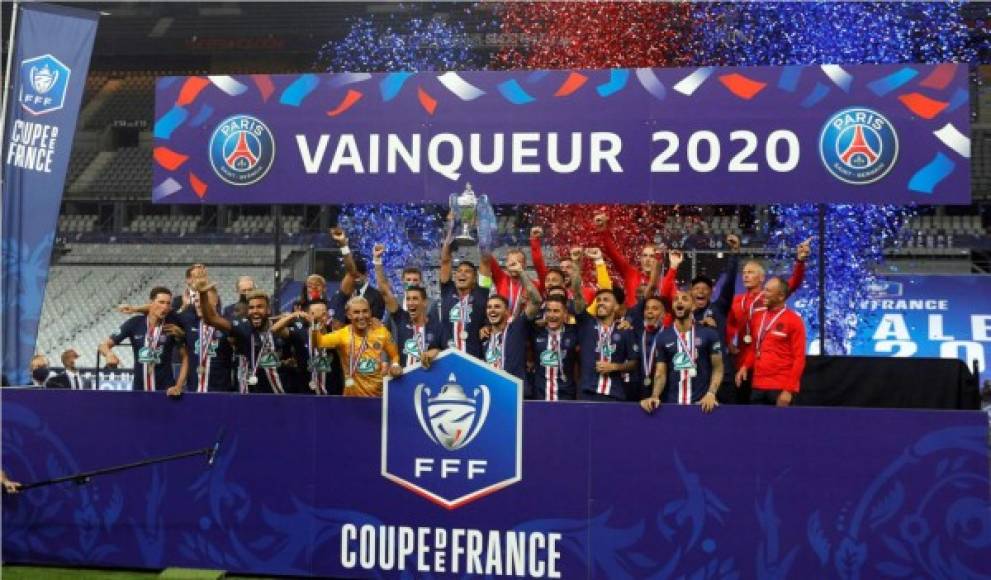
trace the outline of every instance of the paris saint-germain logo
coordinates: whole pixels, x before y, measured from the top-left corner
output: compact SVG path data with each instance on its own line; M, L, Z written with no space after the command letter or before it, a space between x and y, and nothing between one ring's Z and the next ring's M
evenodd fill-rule
M821 159L827 170L835 177L844 182L855 185L864 185L876 182L888 174L895 164L898 156L899 146L897 133L886 117L874 110L862 107L852 107L835 113L824 125L821 133L819 146Z
M259 119L250 115L238 114L224 119L214 130L209 143L209 160L216 174L224 181L232 185L244 186L256 183L265 176L273 164L275 156L275 142L270 129Z

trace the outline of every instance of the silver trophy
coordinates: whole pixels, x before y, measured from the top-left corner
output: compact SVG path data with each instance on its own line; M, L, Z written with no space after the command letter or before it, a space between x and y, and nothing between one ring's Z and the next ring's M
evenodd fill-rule
M461 232L452 241L454 246L465 246L478 244L476 238L472 236L472 228L477 225L478 210L479 202L488 206L488 197L484 194L476 195L473 191L470 183L466 183L465 190L459 194L451 194L449 198L449 205L456 222L460 221Z

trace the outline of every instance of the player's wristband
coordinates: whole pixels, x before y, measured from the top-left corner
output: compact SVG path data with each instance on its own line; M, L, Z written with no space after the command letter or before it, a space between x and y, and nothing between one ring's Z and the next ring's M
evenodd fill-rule
M593 261L596 266L601 265L605 263L604 259L598 259Z
M478 277L478 286L482 288L491 288L493 281L490 276L482 275L480 274Z
M379 266L383 265L383 261L381 260L373 260L372 263L375 266Z
M348 246L341 246L340 251L341 255L344 256L349 255L351 252Z

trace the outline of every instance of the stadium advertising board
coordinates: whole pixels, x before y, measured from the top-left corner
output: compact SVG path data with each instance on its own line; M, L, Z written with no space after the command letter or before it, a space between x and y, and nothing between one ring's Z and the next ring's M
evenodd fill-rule
M213 445L220 427L227 429L212 467L202 456L97 478L85 486L66 483L3 497L4 562L158 569L170 566L268 575L377 578L464 577L600 578L767 577L835 578L900 577L976 577L986 568L988 496L987 416L977 412L723 406L706 416L695 406L667 405L648 416L636 404L525 402L519 415L518 393L491 377L459 366L392 383L385 421L391 438L383 455L383 401L335 397L193 394L172 402L162 393L121 393L14 389L4 395L4 471L24 483ZM829 494L807 493L823 481L830 481Z
M733 204L809 202L965 204L969 202L969 103L966 65L872 65L583 70L420 72L164 77L157 81L153 201L164 203L261 204L314 204L400 202L445 202L469 184L498 203L569 202Z
M858 355L906 357L936 357L962 360L972 369L975 360L981 371L981 382L991 379L987 366L991 361L991 276L939 275L906 275L883 278L872 289L872 297L859 305L864 320L852 345L851 354Z

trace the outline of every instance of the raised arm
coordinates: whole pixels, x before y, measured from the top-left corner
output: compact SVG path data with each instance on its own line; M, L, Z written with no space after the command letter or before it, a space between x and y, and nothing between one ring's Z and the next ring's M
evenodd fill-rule
M655 250L654 267L651 271L646 287L646 293L645 297L654 296L658 291L658 282L660 278L660 274L663 264L663 254L659 251ZM676 269L672 267L669 271ZM663 287L660 292L663 293Z
M453 213L449 212L447 217L447 221L445 237L443 241L440 254L439 283L442 285L451 281L452 271L452 264L451 245L453 238L453 232L454 222Z
M194 280L195 288L199 295L203 321L208 325L224 332L230 333L233 328L232 323L220 315L209 299L209 291L216 287L206 279Z
M508 279L508 275L500 266L497 260L492 254L486 251L482 254L482 258L480 266L480 275L485 276L490 276L496 288L498 288L507 277ZM484 271L487 267L488 272Z
M350 296L354 290L354 281L358 274L357 268L352 254L348 244L348 239L344 231L339 227L335 227L330 230L330 235L332 239L339 247L346 273L341 282L340 287L341 292L347 296Z
M737 253L740 248L740 240L734 233L727 236L727 245L731 252L728 258L725 269L718 282L719 288L716 299L712 301L715 308L720 311L725 313L730 310L735 290L736 282L739 266L739 261Z
M611 233L608 229L608 217L604 214L597 214L593 219L595 227L597 231L601 247L606 257L612 262L623 278L627 285L627 291L635 294L634 289L630 290L631 286L629 281L633 278L639 276L639 272L626 259L621 253L616 246L615 241Z
M676 288L676 278L678 269L683 262L684 256L682 251L678 250L671 250L669 253L669 268L661 282L660 291L660 297L666 308L671 309Z
M597 247L585 248L585 255L592 260L596 269L597 283L597 289L612 289L613 285L603 258L601 250ZM591 300L586 300L587 304L586 310L591 315L595 315L595 295L593 292ZM605 281L605 285L600 284ZM580 310L575 311L580 313Z
M391 285L385 272L382 258L386 249L383 244L376 244L373 248L373 263L375 270L376 280L377 286L381 294L387 310L391 314L395 314L399 309L399 303L392 290Z
M801 286L804 279L806 265L806 261L811 252L811 242L812 238L808 238L797 246L796 253L796 261L793 267L792 274L788 281L788 288L789 294L795 292Z
M524 313L527 319L533 320L539 311L542 301L542 297L540 292L531 278L521 269L518 274L523 283L527 299Z
M288 336L288 327L294 322L301 319L309 320L309 316L303 311L297 311L280 317L271 327L271 332L280 336L284 337Z
M581 264L583 252L581 248L571 248L570 253L571 263L570 280L575 312L576 314L586 310L587 304L582 292Z
M538 277L537 286L539 291L544 292L543 284L547 273L547 267L542 254L542 242L543 230L539 227L532 227L530 234L530 243L531 255L534 267Z

